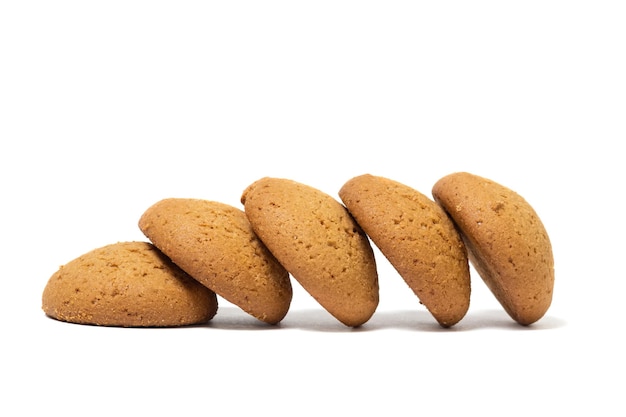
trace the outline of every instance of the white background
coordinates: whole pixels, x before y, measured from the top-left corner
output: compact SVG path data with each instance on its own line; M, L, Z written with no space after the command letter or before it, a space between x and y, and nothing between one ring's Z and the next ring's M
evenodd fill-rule
M2 272L0 278L2 415L430 415L624 415L624 291L623 152L619 146L626 137L626 12L622 2L588 1L465 2L338 1L170 2L158 1L2 1L0 5L0 151ZM373 318L360 329L348 329L328 315L295 282L292 308L280 326L266 326L221 299L218 315L206 326L175 329L123 329L71 325L46 318L40 307L44 285L59 266L94 248L124 240L145 240L136 223L149 205L165 197L205 198L238 206L242 189L261 176L278 176L307 183L334 196L349 178L365 173L390 177L428 195L437 179L454 171L468 171L497 181L523 195L539 213L552 239L556 265L555 299L544 319L526 329L510 321L476 274L472 275L472 304L464 320L451 329L440 329L386 260L377 252L381 303Z

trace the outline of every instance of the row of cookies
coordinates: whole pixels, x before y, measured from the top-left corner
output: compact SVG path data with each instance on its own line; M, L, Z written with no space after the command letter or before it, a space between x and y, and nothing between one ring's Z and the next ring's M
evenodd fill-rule
M550 306L554 281L554 265L549 237L537 214L521 196L500 184L469 173L454 173L439 180L432 189L433 200L403 183L367 174L350 179L339 191L341 202L317 189L288 179L262 178L247 187L241 196L243 210L215 201L174 198L159 201L144 212L138 226L150 242L123 242L96 249L65 265L50 278L44 290L42 306L47 316L68 322L113 326L176 326L207 322L217 313L217 294L260 320L275 325L287 315L292 299L291 275L318 303L345 326L359 327L371 318L379 303L378 273L371 242L377 246L442 328L455 325L467 314L470 300L470 261L511 318L524 326L539 320Z

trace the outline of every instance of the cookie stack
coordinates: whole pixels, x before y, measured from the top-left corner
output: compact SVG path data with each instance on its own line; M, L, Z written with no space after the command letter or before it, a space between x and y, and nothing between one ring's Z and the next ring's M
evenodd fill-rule
M439 180L432 189L433 199L398 181L368 174L352 178L339 190L340 201L317 189L285 178L262 178L245 188L241 198L243 209L208 200L176 198L163 199L147 209L139 220L139 227L150 242L122 242L96 249L66 264L51 276L43 292L42 305L45 315L65 322L120 327L167 327L206 323L218 313L218 295L261 321L276 325L286 316L292 301L291 276L325 309L345 326L356 327L366 323L375 313L379 300L378 276L372 243L380 250L441 327L451 327L467 314L470 300L470 262L512 319L525 326L540 320L551 304L554 281L554 261L547 232L533 208L517 193L493 181L468 173L454 173Z

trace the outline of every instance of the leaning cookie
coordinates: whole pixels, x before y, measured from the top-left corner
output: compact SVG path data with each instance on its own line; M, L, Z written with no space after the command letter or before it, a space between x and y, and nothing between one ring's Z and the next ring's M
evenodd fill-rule
M123 242L105 246L86 253L63 266L50 277L42 295L42 308L49 317L62 321L80 324L126 327L169 327L205 323L215 316L218 307L216 295L181 270L156 248L148 242Z
M373 252L368 239L341 203L319 190L291 180L265 177L251 184L244 192L241 199L247 216L257 234L277 258L310 295L334 317L347 326L357 327L368 321L377 308L379 299L377 271Z
M469 307L470 297L470 283L469 266L466 249L454 225L440 206L429 198L407 185L382 177L367 174L352 178L343 185L339 192L339 196L359 224L394 267L419 299L442 327L449 327L460 321L465 315Z
M156 203L145 211L139 221L139 227L152 243L167 255L180 267L197 280L228 301L236 305L249 314L265 323L276 324L282 320L288 311L292 296L292 289L288 273L272 255L254 233L243 211L226 204L201 199L169 198Z
M554 281L554 260L550 241L545 228L535 211L526 200L515 192L493 181L469 173L459 172L441 178L434 186L432 192L435 199L450 215L460 230L467 246L470 260L479 274L506 311L514 320L523 325L532 324L544 316L552 301Z

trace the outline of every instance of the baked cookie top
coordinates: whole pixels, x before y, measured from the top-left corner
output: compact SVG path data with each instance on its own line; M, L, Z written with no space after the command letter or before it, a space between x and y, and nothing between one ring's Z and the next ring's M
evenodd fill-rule
M465 172L457 172L441 178L434 186L432 192L436 201L443 206L459 228L467 246L470 260L479 274L510 316L520 324L527 325L539 320L545 313L551 304L554 282L554 262L551 244L546 229L535 211L525 199L510 189L491 180Z
M215 294L192 278L174 264L149 242L120 242L93 250L69 262L50 277L42 296L42 308L46 315L61 321L83 324L128 327L169 327L203 323L209 321L216 313L218 305Z
M367 237L342 204L324 192L293 180L265 177L251 184L243 193L241 200L244 205L246 214L256 233L296 280L332 315L345 325L355 327L364 324L375 312L379 299L377 271L373 252Z
M261 321L273 324L280 322L288 312L292 296L292 289L288 273L256 236L244 212L239 209L223 203L199 199L177 198L167 198L156 203L145 211L139 221L139 227L149 240L190 275L225 299Z
M453 224L441 207L432 200L409 186L387 178L366 174L349 179L338 192L340 197L350 212L363 229L394 267L420 300L441 326L446 327L454 325L464 317L469 307L470 297L470 280L468 258L463 242Z

